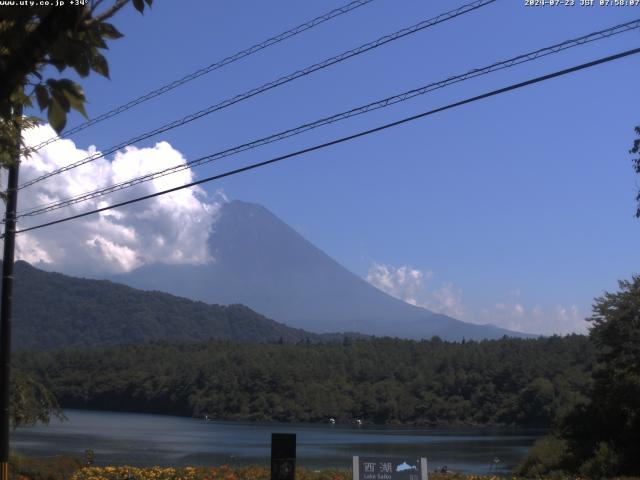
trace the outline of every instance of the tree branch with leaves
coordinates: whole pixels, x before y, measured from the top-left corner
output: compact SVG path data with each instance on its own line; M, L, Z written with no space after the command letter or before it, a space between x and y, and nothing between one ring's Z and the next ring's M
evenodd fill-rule
M640 174L640 126L635 127L635 133L639 136L634 141L633 147L630 151L630 153L637 156L633 160L634 168L637 174ZM640 190L636 196L637 207L635 216L640 219Z
M51 66L61 73L71 67L83 79L93 72L109 78L109 66L103 52L108 49L108 42L124 36L108 21L130 1L141 14L154 0L115 0L107 6L103 0L95 0L83 6L64 8L52 6L17 7L0 7L0 166L10 165L14 160L14 153L21 144L16 132L34 125L36 118L16 115L21 109L34 106L35 101L42 112L46 111L48 121L57 133L61 133L66 124L68 114L72 108L87 117L84 105L86 100L82 86L67 78L44 78Z
M14 428L33 425L39 422L48 424L51 418L55 417L61 420L66 418L61 410L56 398L46 387L29 375L19 371L14 371L10 392L10 425Z
M68 114L72 108L86 117L84 91L80 85L68 78L54 78L55 68L60 75L68 68L73 68L81 78L87 77L92 71L109 78L108 62L102 52L108 48L107 43L123 36L108 20L130 2L141 13L152 4L152 0L115 0L107 6L103 0L94 0L82 6L0 6L0 168L7 168L17 181L17 162L20 154L27 155L31 152L24 144L22 132L36 125L39 119L33 116L23 116L22 112L37 103L41 111L46 111L48 121L59 135L66 125ZM2 375L2 389L9 388L9 406L3 401L3 412L9 407L10 419L4 415L2 421L3 436L0 464L6 462L8 435L6 429L7 423L16 426L48 421L51 416L61 416L56 399L47 388L30 377L20 374L13 376L11 385L7 385L9 348L3 347L3 368L7 369L7 376ZM6 217L14 218L17 192L14 188L9 202ZM3 271L3 282L11 277L11 270ZM13 260L13 251L7 261L5 249L5 265ZM4 201L8 195L3 191L0 195ZM3 316L3 326L9 321ZM12 232L8 222L6 231Z

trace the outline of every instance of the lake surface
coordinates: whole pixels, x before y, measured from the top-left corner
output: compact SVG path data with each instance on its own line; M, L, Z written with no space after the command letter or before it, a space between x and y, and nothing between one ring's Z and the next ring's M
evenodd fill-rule
M364 425L296 424L228 422L215 422L198 419L157 415L73 410L66 410L67 421L61 423L56 420L49 425L16 429L11 436L11 448L26 455L41 457L64 454L82 456L87 448L95 452L95 465L114 465L125 464L142 466L159 465L221 465L269 464L271 433L297 433L297 465L307 468L350 468L353 455L368 456L386 456L427 457L429 472L446 465L452 471L482 474L493 472L506 473L524 457L528 449L544 432L527 430L499 429L448 429L400 428Z

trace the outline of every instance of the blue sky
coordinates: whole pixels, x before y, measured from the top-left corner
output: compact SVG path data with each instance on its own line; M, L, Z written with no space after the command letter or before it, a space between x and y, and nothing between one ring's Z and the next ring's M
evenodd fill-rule
M364 278L376 268L397 279L400 268L421 272L422 305L433 306L440 291L454 295L462 319L550 333L580 329L559 314L562 309L581 318L589 313L593 298L638 271L640 222L634 218L637 183L628 153L637 123L637 75L640 57L636 56L452 110L374 135L203 187L212 193L221 188L231 198L263 204L340 263ZM162 139L190 159L503 59L639 17L640 7L525 7L523 0L499 0L494 4L369 52L140 144L149 147ZM93 77L82 81L89 101L88 110L91 117L340 5L346 1L278 2L157 1L143 17L128 8L112 20L126 37L112 43L108 55L112 80ZM463 4L456 1L377 0L366 6L202 78L72 137L78 148L106 148L159 125L376 38ZM640 45L640 33L635 31L441 90L398 105L195 170L197 178L368 128L535 76ZM402 284L393 293L402 297ZM74 115L68 126L80 123Z

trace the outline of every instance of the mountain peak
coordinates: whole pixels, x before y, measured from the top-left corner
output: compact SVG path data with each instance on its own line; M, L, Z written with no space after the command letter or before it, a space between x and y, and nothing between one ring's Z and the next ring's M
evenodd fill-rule
M430 338L433 334L449 340L497 338L507 335L522 336L500 328L470 324L411 305L386 294L343 267L263 206L238 200L234 200L223 204L209 238L209 249L214 260L210 265L188 266L152 265L115 277L115 280L138 288L158 290L204 302L225 304L242 303L256 311L285 324L320 333L335 331L352 331L366 334L395 336L409 338Z

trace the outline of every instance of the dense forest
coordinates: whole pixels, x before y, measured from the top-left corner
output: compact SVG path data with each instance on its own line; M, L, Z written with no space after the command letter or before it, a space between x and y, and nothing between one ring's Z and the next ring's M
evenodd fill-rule
M367 340L346 340L341 343L241 344L222 341L174 344L165 343L17 353L13 365L31 374L52 391L64 407L150 412L227 419L326 422L331 416L341 423L360 419L365 422L424 425L524 425L549 427L554 419L581 400L589 387L595 356L593 347L586 337L575 336L533 339L505 339L491 341L451 343L435 338L419 342L386 338Z

